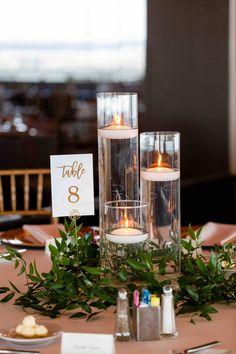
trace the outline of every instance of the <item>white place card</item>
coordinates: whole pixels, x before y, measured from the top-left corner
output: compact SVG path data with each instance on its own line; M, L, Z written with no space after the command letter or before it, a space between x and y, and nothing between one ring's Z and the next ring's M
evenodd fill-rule
M93 158L92 154L73 154L69 155L54 155L50 156L51 176L52 206L52 213L53 217L62 217L76 215L82 216L83 215L94 215L94 196L93 173Z
M113 335L105 334L101 334L79 333L75 333L63 332L61 342L61 354L115 354L115 348L114 339Z

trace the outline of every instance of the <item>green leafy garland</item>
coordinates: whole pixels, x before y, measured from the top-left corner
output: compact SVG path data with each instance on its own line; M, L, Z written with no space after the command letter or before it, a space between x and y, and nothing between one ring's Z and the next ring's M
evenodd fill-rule
M20 290L9 280L10 287L0 287L0 294L4 294L0 301L7 302L14 298L14 304L26 308L30 308L44 315L54 318L68 311L70 318L85 318L89 319L98 313L116 304L117 288L126 287L131 298L134 289L146 287L153 293L161 294L163 286L168 283L168 280L159 281L157 274L153 270L153 264L154 252L141 252L134 258L125 259L118 272L113 272L107 268L100 265L100 257L99 248L90 234L80 235L81 226L76 226L75 220L69 224L65 221L65 232L60 231L61 241L55 239L55 245L49 245L52 265L49 272L40 274L35 261L27 266L22 254L15 250L7 248L9 254L3 257L8 260L15 260L15 268L19 269L18 275L24 275L26 280L24 293ZM233 244L226 247L215 247L208 261L199 251L201 245L200 238L200 230L194 232L190 225L188 232L190 236L189 241L182 239L181 275L178 280L179 289L176 293L175 300L178 314L187 313L192 313L191 321L193 322L196 314L211 321L211 314L218 312L211 304L222 301L229 303L236 300L236 272L227 277L227 270L232 266L232 256L234 249Z

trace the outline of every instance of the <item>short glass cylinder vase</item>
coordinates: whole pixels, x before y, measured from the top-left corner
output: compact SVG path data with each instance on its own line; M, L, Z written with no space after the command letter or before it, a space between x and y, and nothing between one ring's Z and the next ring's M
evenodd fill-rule
M141 200L148 203L149 207L149 226L150 240L153 241L157 249L156 256L157 272L165 277L173 280L178 278L180 271L180 242L181 232L180 209L180 134L177 132L148 132L140 134L140 188Z
M148 241L149 237L148 226L148 205L138 200L121 200L119 201L111 201L105 203L105 244L106 244L104 256L105 264L108 268L115 271L119 271L127 259L136 257L141 252L148 250Z
M105 241L104 227L105 203L109 201L126 200L139 200L139 168L138 133L137 93L132 93L109 92L107 93L97 93L97 114L98 136L98 150L99 172L99 214L100 236L100 245L101 259L103 259L104 253Z

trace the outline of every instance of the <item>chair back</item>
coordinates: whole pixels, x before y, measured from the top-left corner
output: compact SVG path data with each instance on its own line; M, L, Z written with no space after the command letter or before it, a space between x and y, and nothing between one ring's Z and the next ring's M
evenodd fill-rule
M50 199L50 169L14 169L12 170L0 170L0 215L11 215L16 214L25 216L28 215L34 216L35 215L46 215L51 216ZM44 203L44 198L47 205Z

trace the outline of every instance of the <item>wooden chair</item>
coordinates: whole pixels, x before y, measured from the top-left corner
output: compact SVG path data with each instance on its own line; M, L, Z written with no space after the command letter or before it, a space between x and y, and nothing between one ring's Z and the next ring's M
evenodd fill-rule
M50 196L50 169L14 169L12 170L0 170L0 215L13 215L15 214L25 216L47 216L51 217L51 213L50 202L47 201L48 205L43 204L45 195ZM53 218L51 220L53 223L59 221Z

